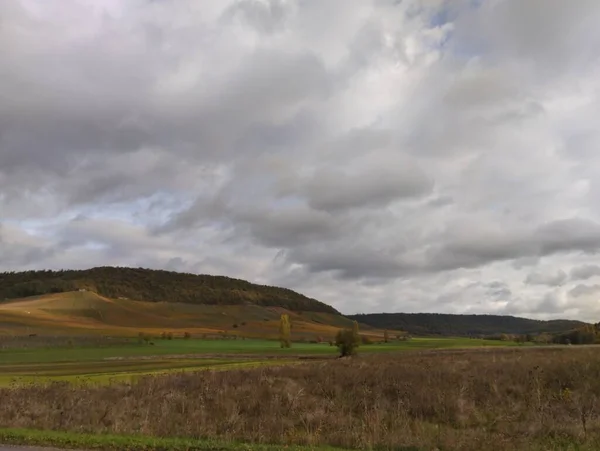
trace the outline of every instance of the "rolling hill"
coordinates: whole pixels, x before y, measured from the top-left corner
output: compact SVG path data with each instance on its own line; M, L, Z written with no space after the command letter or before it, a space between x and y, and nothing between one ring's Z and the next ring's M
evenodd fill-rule
M253 305L267 307L279 307L296 312L319 312L339 315L340 313L329 305L285 288L254 284L247 281L222 276L202 275L138 268L110 267L99 267L86 270L6 272L0 274L0 301L27 297L76 291L83 289L94 292L107 298L120 299L133 299L138 301L175 303L205 305Z
M489 315L466 315L423 313L378 313L376 314L368 314L346 315L351 319L376 328L402 330L415 335L471 336L476 335L518 334L560 333L579 328L586 324L580 321L566 320L558 320L542 321L511 316Z
M293 337L311 339L321 336L326 340L331 339L340 328L351 327L352 321L338 314L322 312L293 311L280 307L251 304L222 305L191 304L171 302L149 302L109 298L90 291L77 291L42 295L0 302L0 334L21 334L36 333L42 335L83 335L96 334L122 336L135 336L141 332L155 336L163 332L170 332L180 336L185 332L197 335L230 335L273 338L278 336L279 319L282 313L289 313L293 326Z
M358 321L364 334L380 336L383 329L404 331L414 335L471 336L476 335L560 333L581 327L585 323L567 320L541 321L509 316L483 315L472 315L385 313L344 316L331 306L288 289L255 284L242 280L222 276L198 275L138 268L100 267L87 270L7 272L0 274L0 333L101 334L136 335L140 332L155 334L163 332L205 334L224 334L251 337L276 337L281 313L291 315L294 337L315 339L318 335L329 341L340 328L351 327L353 319Z

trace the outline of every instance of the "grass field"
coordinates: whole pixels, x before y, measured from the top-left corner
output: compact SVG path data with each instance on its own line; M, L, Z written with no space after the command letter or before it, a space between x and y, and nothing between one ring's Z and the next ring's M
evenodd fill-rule
M121 446L147 450L209 449L227 451L231 449L324 449L334 447L345 449L477 451L541 450L600 450L600 354L597 347L548 347L424 350L405 352L364 354L352 359L339 359L263 368L233 369L224 372L206 371L143 377L136 384L78 385L61 383L0 388L0 425L8 429L0 430L0 439L14 443L51 444L116 449Z
M337 348L325 343L294 343L291 349L282 349L277 341L267 340L227 340L175 339L171 340L156 340L153 346L132 341L110 346L93 345L50 348L43 347L4 349L0 350L0 385L58 380L82 382L106 382L132 380L142 375L179 371L238 368L242 366L261 366L296 362L300 356L311 356L329 358L337 356ZM496 347L505 343L489 340L416 338L409 341L400 341L362 346L359 351L364 354L427 349L478 347Z

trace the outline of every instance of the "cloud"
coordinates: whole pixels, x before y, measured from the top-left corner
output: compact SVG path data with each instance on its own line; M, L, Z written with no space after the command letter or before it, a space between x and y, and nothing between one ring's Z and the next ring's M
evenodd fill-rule
M596 120L600 112L600 62L598 58L600 6L596 1L533 0L523 5L512 2L353 0L322 2L279 0L144 2L72 1L66 9L62 2L0 1L0 51L3 56L0 111L0 269L57 268L117 264L222 274L294 288L346 311L424 311L518 314L546 317L568 316L589 319L600 314L590 296L579 295L578 282L600 275L595 259L600 248L600 153Z
M425 174L417 168L403 167L393 171L382 169L371 171L363 169L355 174L345 174L333 172L319 173L306 183L306 196L311 207L318 210L332 211L344 209L364 207L383 207L397 200L415 197L420 197L431 192L432 184Z
M596 276L600 276L600 266L596 265L581 265L583 266L578 266L572 269L570 273L571 280L586 280Z
M593 295L600 291L600 285L589 285L579 284L569 291L570 296L577 297Z
M567 275L564 271L560 270L555 273L549 273L533 272L529 274L525 280L526 284L538 285L557 286L561 286L567 281Z

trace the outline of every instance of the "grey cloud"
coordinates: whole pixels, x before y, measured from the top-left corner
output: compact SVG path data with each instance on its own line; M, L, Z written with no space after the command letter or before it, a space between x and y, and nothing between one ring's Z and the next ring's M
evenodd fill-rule
M567 274L562 270L558 270L557 272L553 273L533 272L527 275L525 282L526 284L539 285L556 286L560 286L564 284L567 280Z
M272 247L292 247L306 242L317 243L334 239L342 228L342 219L333 217L327 213L301 208L289 208L271 212L251 211L240 213L239 218L242 227L247 227L253 237L264 245Z
M564 313L565 308L565 304L555 292L551 292L546 294L541 301L535 308L532 312L537 313L544 313L549 314Z
M336 247L332 246L326 249L304 249L300 248L292 250L287 256L288 260L304 263L309 271L314 273L331 272L338 278L347 280L356 279L388 279L402 276L407 270L393 254L385 251L375 251L360 245L348 245Z
M482 2L478 10L466 15L464 26L458 26L457 44L487 54L496 55L506 58L521 58L532 61L537 65L543 67L546 73L551 72L555 73L575 67L582 64L589 64L586 59L597 46L600 35L595 24L600 15L600 7L596 1L586 0L571 4L556 0L533 0L525 3L516 3L508 1L492 2ZM468 41L478 36L479 40Z
M486 284L487 294L491 296L495 299L507 299L512 297L512 291L508 285L504 282L500 281L494 281Z
M525 228L515 229L508 227L504 230L497 228L484 228L480 230L464 225L464 230L456 227L447 231L444 238L447 243L427 251L433 268L448 269L460 267L473 267L494 261L515 259L526 257L540 257L558 253L575 252L596 253L600 248L600 225L594 222L576 218L549 222L529 231Z
M600 276L600 266L596 265L582 265L573 268L570 273L571 280L586 280L596 276Z
M21 267L26 266L50 259L57 253L57 248L50 242L39 237L31 236L16 228L7 226L0 223L0 258L5 262L9 262L16 267Z
M592 295L600 291L600 285L597 284L593 285L589 285L579 284L572 288L569 292L570 295L577 298L583 296Z
M285 19L289 12L289 4L286 8L286 2L279 0L271 0L265 2L254 0L241 0L230 6L227 11L223 14L223 19L234 19L238 17L258 31L264 33L271 33L284 30Z
M372 207L379 207L404 198L419 197L431 192L433 185L432 181L421 171L417 168L399 168L399 170L379 170L375 172L365 171L355 175L332 172L322 172L315 175L311 180L306 183L306 189L309 205L318 210L332 211L365 206Z

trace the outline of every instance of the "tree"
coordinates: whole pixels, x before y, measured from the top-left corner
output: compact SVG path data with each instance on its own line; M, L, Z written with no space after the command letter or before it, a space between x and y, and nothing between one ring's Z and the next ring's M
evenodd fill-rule
M282 314L280 321L279 335L280 343L282 348L291 348L291 327L289 317L290 316L286 314Z
M384 329L384 333L383 338L385 343L388 343L389 341L389 334L387 328L385 331Z
M357 347L359 346L361 342L361 338L359 334L359 329L358 322L356 321L353 322L352 333L353 339Z
M339 330L336 336L335 344L338 348L340 352L340 357L351 356L355 354L358 347L355 337L354 330L348 329Z

